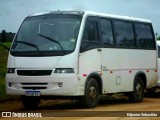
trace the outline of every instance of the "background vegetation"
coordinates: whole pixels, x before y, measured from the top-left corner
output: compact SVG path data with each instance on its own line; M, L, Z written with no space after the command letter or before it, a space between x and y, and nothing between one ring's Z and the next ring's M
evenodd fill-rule
M160 40L160 36L156 38L158 39L156 40Z
M6 69L7 63L8 51L0 45L0 100L4 100L13 98L13 96L7 96L5 90L5 79ZM12 42L5 42L4 45L7 45L5 46L10 47L11 43Z
M0 101L12 100L19 99L19 97L18 96L6 95L5 84L5 79L7 64L8 52L3 46L2 47L0 43ZM4 42L3 44L9 48L10 48L11 44L11 42Z
M157 40L160 40L160 35L157 33L155 33L155 36Z
M13 39L15 35L15 33L9 32L4 31L6 30L2 30L2 32L0 34L0 41L5 42L12 42Z

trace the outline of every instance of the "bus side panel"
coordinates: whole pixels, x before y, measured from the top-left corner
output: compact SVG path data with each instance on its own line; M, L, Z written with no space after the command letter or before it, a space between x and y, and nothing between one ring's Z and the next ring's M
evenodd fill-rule
M147 89L157 86L158 82L158 73L156 71L158 70L147 70L145 71L146 73L147 84L146 87Z
M79 61L79 77L81 81L81 85L84 86L85 86L85 82L89 74L94 72L99 73L101 72L101 56L100 52L97 51L97 49L94 49L87 51L80 54Z
M156 74L157 67L157 63L156 57L157 59L157 54L155 50L149 50L121 49L109 48L106 48L102 49L102 68L103 74L102 72L103 84L103 92L106 93L124 92L131 91L133 90L133 86L135 75L140 71L144 72L146 74L147 82L147 88L150 88L156 85L157 83L157 72Z

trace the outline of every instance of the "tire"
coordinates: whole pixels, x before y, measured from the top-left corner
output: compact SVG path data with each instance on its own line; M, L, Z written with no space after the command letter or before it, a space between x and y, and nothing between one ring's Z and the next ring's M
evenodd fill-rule
M130 102L134 103L141 102L142 102L144 95L144 84L141 78L139 77L138 77L135 79L134 88L133 92L129 93L129 98Z
M92 78L90 78L87 83L85 87L85 94L82 98L80 102L84 104L85 106L86 107L91 108L95 108L97 106L99 98L99 87L97 82L96 79Z
M36 109L38 106L40 102L40 98L38 97L22 96L21 95L21 99L23 106L27 109Z

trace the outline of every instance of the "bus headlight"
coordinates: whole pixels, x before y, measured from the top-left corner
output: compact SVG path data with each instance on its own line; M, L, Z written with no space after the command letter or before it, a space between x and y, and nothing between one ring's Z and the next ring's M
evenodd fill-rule
M15 73L15 68L8 68L7 71L7 73Z
M55 73L74 73L74 70L71 68L56 68L54 72Z

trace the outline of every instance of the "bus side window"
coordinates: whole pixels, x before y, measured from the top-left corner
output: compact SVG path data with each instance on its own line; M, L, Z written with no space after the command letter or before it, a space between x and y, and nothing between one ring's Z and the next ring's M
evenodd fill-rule
M158 58L160 58L160 46L158 46Z
M151 26L149 25L145 25L145 33L146 39L145 37L146 41L145 39L146 47L146 48L151 49L155 48L155 46L154 37L152 33Z
M81 51L83 51L96 48L100 46L99 34L98 27L98 23L99 22L95 21L88 20L86 23L84 31L82 40L81 45Z
M89 21L85 28L83 38L83 40L87 40L93 42L94 41L98 41L98 30L97 27L98 29L97 25L98 27L97 22L91 21Z
M154 39L152 32L151 26L146 24L140 23L136 23L135 25L136 37L137 39L136 44L137 42L136 46L139 48L144 48L151 49L155 48L155 44Z
M128 48L134 48L135 46L135 40L134 36L133 27L132 23L123 21L114 21L115 30L115 34L117 47Z
M101 30L101 34L103 43L103 45L107 47L110 46L114 46L114 42L113 37L112 28L111 21L110 20L102 19L100 21Z

